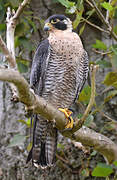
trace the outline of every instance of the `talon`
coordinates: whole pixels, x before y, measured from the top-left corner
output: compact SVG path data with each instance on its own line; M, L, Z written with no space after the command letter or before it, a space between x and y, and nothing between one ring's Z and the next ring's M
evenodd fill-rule
M62 109L64 108L59 108L60 111L64 113L67 120L67 123L65 127L67 129L71 128L70 129L74 128L73 127L73 119L71 115L72 113L73 112L67 109L68 108Z

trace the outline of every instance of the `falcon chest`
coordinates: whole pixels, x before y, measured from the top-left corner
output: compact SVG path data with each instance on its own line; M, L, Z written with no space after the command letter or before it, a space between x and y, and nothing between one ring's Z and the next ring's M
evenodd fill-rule
M49 38L48 38L50 46L48 61L45 78L45 86L43 94L44 97L54 105L58 107L65 106L67 107L71 105L74 99L77 86L76 85L76 79L80 56L81 56L83 47L81 42L77 35L77 34L71 32L65 33L61 32L63 33L56 32L58 33L54 33L50 34Z

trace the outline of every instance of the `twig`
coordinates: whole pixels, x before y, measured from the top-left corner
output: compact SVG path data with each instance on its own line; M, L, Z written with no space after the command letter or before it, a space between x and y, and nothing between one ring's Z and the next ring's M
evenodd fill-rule
M57 154L56 153L56 157L63 162L68 165L70 165L68 161L62 157Z
M105 18L97 6L94 0L89 0L92 2L93 6L95 9L101 21L105 24L108 29L108 30L114 39L117 41L117 36L112 29L112 28L108 21L107 22Z
M117 121L111 118L103 112L101 111L99 111L102 116L108 119L108 120L117 124Z
M85 1L93 8L93 4L88 0Z
M13 19L15 19L15 20L19 18L19 17L23 11L25 7L29 2L31 0L24 0L19 6L14 16L13 15Z
M105 30L98 26L92 23L86 19L82 17L83 21L87 22L86 23L99 30L102 32L108 33L109 35L110 32Z
M93 48L92 50L98 54L101 54L102 56L105 55L113 53L111 52L113 51L102 52L97 50Z
M93 6L95 9L102 22L109 28L109 31L113 30L112 29L108 21L107 22L105 18L97 6L94 0L89 0L92 2Z

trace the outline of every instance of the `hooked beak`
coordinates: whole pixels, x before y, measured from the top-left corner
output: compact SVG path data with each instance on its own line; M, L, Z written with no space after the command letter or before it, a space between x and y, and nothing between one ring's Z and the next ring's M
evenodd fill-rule
M51 30L52 26L51 23L46 23L44 26L44 31L48 31Z

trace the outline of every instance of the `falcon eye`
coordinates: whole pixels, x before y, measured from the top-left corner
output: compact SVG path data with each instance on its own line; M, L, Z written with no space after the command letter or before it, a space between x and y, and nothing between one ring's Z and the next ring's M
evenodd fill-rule
M55 24L61 20L57 19L52 19L51 22L53 24Z

